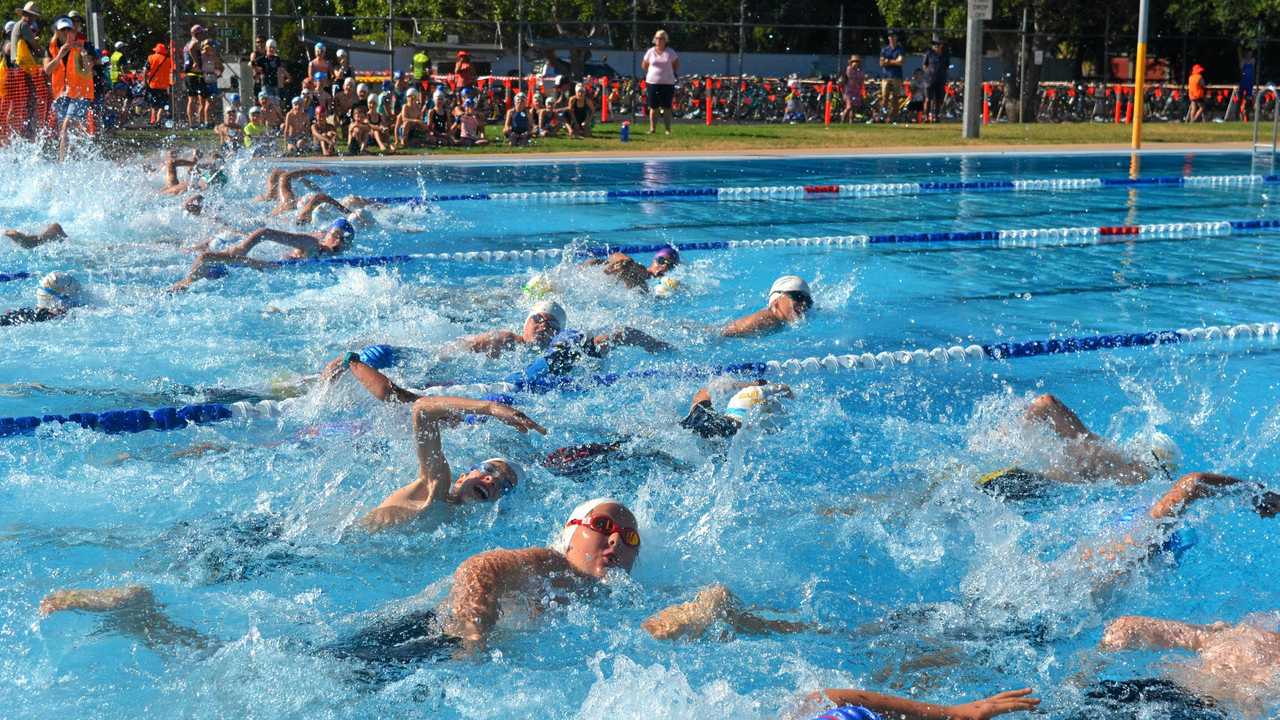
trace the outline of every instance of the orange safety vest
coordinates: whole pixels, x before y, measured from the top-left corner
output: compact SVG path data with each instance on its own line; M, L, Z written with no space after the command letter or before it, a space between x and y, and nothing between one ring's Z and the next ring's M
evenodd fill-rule
M80 70L79 51L75 50L62 61L55 64L50 79L53 97L68 97L74 99L93 100L94 94L92 73L89 69ZM51 49L55 56L57 51L51 41Z
M173 85L173 64L171 59L167 54L153 53L148 58L147 84L150 89L167 90Z

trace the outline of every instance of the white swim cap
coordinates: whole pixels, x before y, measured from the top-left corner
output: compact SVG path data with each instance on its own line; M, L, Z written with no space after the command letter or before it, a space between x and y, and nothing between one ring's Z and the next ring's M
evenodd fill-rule
M1146 447L1147 456L1142 460L1153 460L1162 465L1167 469L1170 475L1176 475L1181 459L1181 453L1176 443L1167 435L1161 432L1153 430L1143 438L1143 443Z
M523 483L525 475L523 467L516 462L504 457L493 457L483 461L480 465L493 462L499 462L505 464L511 471L515 478L515 485L518 486Z
M789 292L799 292L811 297L811 293L807 282L801 277L794 275L787 275L778 278L772 285L768 294L768 301L772 302L776 295Z
M534 304L530 309L526 318L539 314L545 314L550 316L556 321L558 330L564 330L567 322L567 314L563 307L558 303L552 300L544 300Z
M37 302L37 307L45 309L66 309L81 304L81 295L82 289L78 280L68 273L58 271L49 273L41 280L36 292Z
M575 520L581 521L585 520L593 509L604 504L614 504L626 507L619 500L601 496L581 503L575 507L564 524L557 539L550 544L550 548L564 554L568 551L572 538L576 531L577 526L572 524Z
M654 289L654 293L656 297L666 298L674 295L680 286L680 280L667 276L661 278Z
M273 48L277 47L277 43L275 39L268 39L265 44L265 47L269 48Z

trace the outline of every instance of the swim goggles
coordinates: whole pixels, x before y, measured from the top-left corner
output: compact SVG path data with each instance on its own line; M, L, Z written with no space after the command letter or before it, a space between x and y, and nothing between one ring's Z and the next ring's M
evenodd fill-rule
M584 519L573 519L569 521L568 526L580 526L606 536L616 533L620 534L622 541L629 547L636 548L640 546L640 535L634 527L625 527L618 524L610 517L603 515L591 515Z
M516 483L512 476L511 469L504 470L490 460L470 467L467 472L479 471L483 474L496 482L499 488L504 495L514 490L516 486Z

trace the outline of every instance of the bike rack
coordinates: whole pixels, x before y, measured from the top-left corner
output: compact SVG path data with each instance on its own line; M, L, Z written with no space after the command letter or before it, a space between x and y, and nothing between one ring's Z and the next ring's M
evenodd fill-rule
M1255 91L1254 104L1253 131L1253 159L1256 164L1261 154L1266 156L1268 165L1274 165L1277 148L1277 142L1280 137L1280 98L1272 102L1271 138L1269 143L1259 143L1260 128L1262 119L1261 112L1263 92ZM1266 92L1270 92L1275 98L1276 86L1272 84L1265 88Z

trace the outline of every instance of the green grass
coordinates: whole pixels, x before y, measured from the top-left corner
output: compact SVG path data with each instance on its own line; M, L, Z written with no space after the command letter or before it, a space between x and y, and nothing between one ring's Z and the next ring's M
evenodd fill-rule
M409 149L400 152L405 155L535 154L545 152L640 152L741 151L914 148L936 146L1033 145L1068 145L1130 142L1132 126L1108 124L996 124L983 127L979 140L962 140L958 124L926 125L834 125L827 129L820 124L796 125L718 123L709 127L701 124L676 124L671 135L648 135L644 123L633 124L630 143L620 143L618 123L598 124L593 139L571 140L563 137L538 139L533 147L511 148L497 143L500 127L486 128L491 145L478 148ZM1151 147L1164 143L1210 144L1225 142L1249 142L1252 130L1250 124L1238 122L1187 125L1179 123L1149 123L1144 126L1144 146ZM116 134L113 144L122 149L150 150L159 147L213 146L213 133L202 130L151 131L133 130Z

